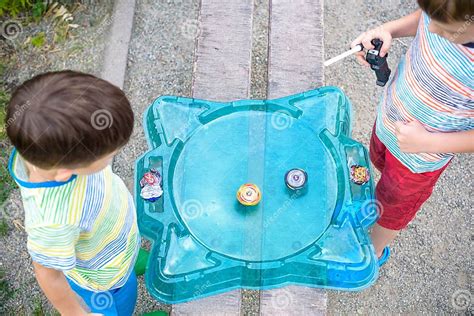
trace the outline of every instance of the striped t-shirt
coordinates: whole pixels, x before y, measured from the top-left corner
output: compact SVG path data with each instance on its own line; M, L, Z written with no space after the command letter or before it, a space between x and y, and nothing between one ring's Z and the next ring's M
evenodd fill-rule
M395 121L409 122L417 119L429 132L454 132L470 130L474 129L474 49L464 45L456 44L427 30L431 18L424 12L421 16L416 36L406 54L399 64L392 79L387 86L379 106L376 127L376 134L389 150L399 161L413 172L418 173L433 171L441 168L447 164L454 155L451 153L405 153L400 150L395 134Z
M63 271L67 277L83 288L94 291L103 291L123 286L132 271L140 243L133 200L129 191L121 179L113 173L110 166L99 172L88 176L74 176L65 182L57 182L53 181L38 183L29 182L26 168L21 157L14 151L10 159L9 169L13 177L20 187L25 213L25 228L28 235L27 248L29 253L34 261L46 267Z

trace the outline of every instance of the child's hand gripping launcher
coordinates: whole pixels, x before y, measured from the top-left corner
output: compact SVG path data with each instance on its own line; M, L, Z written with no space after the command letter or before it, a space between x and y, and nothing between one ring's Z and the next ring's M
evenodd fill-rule
M370 65L371 69L375 71L377 79L376 84L380 86L385 86L389 79L391 72L388 66L387 59L388 53L383 57L380 56L380 52L383 42L379 39L374 39L371 41L374 46L374 48L367 51L365 59ZM324 62L324 66L328 66L348 56L360 51L364 48L362 44L358 44L352 48L352 49L341 54Z
M377 79L376 84L383 87L389 79L391 72L388 66L387 59L388 53L383 57L380 56L380 51L383 43L380 39L374 39L370 42L376 47L367 51L366 57L366 61L370 64L371 69L375 71L376 77Z

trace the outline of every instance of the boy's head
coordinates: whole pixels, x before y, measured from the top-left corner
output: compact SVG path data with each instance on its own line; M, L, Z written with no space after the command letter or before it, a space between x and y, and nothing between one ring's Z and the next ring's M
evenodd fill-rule
M421 9L427 13L432 19L429 26L430 32L435 33L443 37L456 44L465 44L474 42L474 0L418 0L418 3Z
M96 172L104 168L111 160L116 151L127 143L132 133L134 118L130 104L122 90L107 82L92 75L71 71L61 71L41 74L25 82L15 90L7 107L6 126L7 135L20 154L28 164L43 171L47 172L57 180L67 179L72 173L81 174L88 174Z

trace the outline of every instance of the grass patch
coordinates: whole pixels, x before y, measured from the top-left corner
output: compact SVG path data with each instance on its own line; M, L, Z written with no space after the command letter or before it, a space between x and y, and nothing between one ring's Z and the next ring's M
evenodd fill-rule
M10 97L6 91L0 90L0 164L1 162L0 171L0 181L2 185L0 189L0 206L7 199L14 186L13 181L9 175L7 166L9 157L11 150L11 146L6 138L5 123L5 109Z
M13 297L14 293L14 292L11 288L6 279L6 274L4 269L0 267L0 311L4 312L3 311L3 306L5 306L5 303Z
M9 94L2 90L0 90L0 120L1 124L0 129L0 141L4 141L6 138L5 123L5 119L6 113L5 113L7 102L8 104L9 98ZM0 69L0 73L3 69L4 65L1 65L2 69Z
M0 1L0 15L4 15L7 14L13 16L15 16L22 12L28 11L32 8L33 4L31 0L4 0Z
M39 48L40 48L45 45L46 40L46 36L44 32L43 32L38 33L38 34L31 38L31 43L34 47Z
M32 315L37 316L41 316L45 315L44 309L43 308L42 303L40 299L36 298L33 302L33 310Z
M10 192L12 191L14 187L14 183L9 174L7 168L2 166L0 169L0 182L2 183L2 187L0 190L0 206L6 201L9 196Z
M8 233L9 228L7 223L5 219L3 217L0 222L0 235L1 237L5 237Z

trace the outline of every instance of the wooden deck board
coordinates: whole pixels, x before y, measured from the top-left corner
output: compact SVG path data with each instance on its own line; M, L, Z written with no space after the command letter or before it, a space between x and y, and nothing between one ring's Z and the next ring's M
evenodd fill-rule
M200 11L199 25L200 29L197 40L193 78L193 97L211 100L226 101L248 98L250 93L250 76L253 2L249 0L230 1L212 0L202 0ZM172 315L240 315L241 309L241 290L236 290L231 292L172 306Z
M289 95L321 86L324 80L323 63L324 48L322 19L323 13L322 0L275 0L271 1L270 16L269 53L269 72L268 97L273 98Z
M324 80L323 63L324 50L322 21L323 13L322 0L296 0L292 1L280 0L271 1L270 16L268 86L268 98L276 98L293 94L321 86ZM283 288L260 292L260 314L265 315L324 315L326 311L327 296L324 291L312 288L297 286L289 286Z

